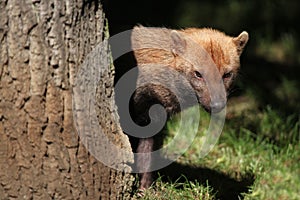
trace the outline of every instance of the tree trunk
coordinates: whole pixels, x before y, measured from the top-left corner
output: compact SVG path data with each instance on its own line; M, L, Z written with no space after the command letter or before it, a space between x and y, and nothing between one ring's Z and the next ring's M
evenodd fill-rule
M105 19L102 9L101 4L96 1L76 0L61 1L57 0L0 0L0 7L0 199L100 199L128 199L132 183L132 176L127 173L110 168L100 162L87 150L85 141L79 139L74 123L72 106L74 98L72 102L72 90L76 83L76 78L79 68L91 50L106 37L105 32ZM96 112L99 117L100 126L106 135L118 145L130 150L128 139L123 134L116 116L116 108L114 103L113 80L114 71L111 67L110 70L100 71L101 79L98 87ZM111 65L110 54L107 44L102 46L98 51L102 64ZM120 160L120 163L130 171L129 167L124 164L132 161L129 155L128 160ZM77 128L79 129L86 124L79 124Z

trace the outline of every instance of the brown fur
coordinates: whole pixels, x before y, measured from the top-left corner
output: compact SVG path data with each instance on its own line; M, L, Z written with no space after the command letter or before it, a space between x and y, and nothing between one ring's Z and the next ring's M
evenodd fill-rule
M172 88L186 94L182 99L187 101L192 93L186 93L191 87L193 93L197 95L198 101L206 110L210 111L213 106L217 112L223 108L226 104L227 96L226 92L229 88L237 73L240 66L240 56L244 47L248 40L248 32L242 32L238 37L230 37L219 31L207 28L201 29L195 28L191 28L180 30L174 30L163 28L149 28L138 26L133 29L132 36L132 45L135 57L140 70L137 83L138 88L134 96L135 112L135 120L143 125L149 123L148 110L152 104L159 103L165 107L169 115L180 111L179 101L172 93ZM141 152L151 152L153 149L153 142L142 139L139 144L138 150L143 149ZM167 80L170 84L171 89L152 84L141 87L144 83L152 80L164 81ZM141 175L142 188L148 188L151 183L148 172ZM137 157L137 165L141 166L144 164L149 165L149 162L145 162L145 158L141 157ZM173 69L186 78L183 79L175 74L169 72ZM219 86L221 80L223 80L224 88ZM151 143L152 147L144 147Z

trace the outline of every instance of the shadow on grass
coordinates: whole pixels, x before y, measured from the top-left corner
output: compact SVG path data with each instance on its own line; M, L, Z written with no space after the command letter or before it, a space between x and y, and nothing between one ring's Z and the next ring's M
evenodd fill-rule
M216 195L217 199L228 200L242 199L243 193L247 193L250 186L254 183L254 179L253 175L249 175L248 178L245 178L240 181L238 181L216 171L206 168L196 167L184 165L177 163L173 163L165 168L158 171L164 182L173 182L182 183L186 182L186 179L190 181L197 181L205 186L208 181L208 185L212 187L213 191Z

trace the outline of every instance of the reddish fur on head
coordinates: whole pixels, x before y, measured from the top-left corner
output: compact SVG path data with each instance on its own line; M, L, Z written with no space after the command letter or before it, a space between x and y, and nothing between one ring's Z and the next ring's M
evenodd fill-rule
M248 40L248 33L244 31L237 37L231 37L226 35L222 32L213 29L207 28L200 29L194 28L190 28L182 31L181 32L203 47L211 57L217 66L221 73L225 71L231 71L229 70L237 71L240 65L239 58L242 52L242 51Z

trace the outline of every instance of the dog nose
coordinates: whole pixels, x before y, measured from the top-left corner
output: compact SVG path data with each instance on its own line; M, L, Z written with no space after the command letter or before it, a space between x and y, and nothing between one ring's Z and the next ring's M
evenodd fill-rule
M210 108L211 106L211 112L213 113L217 113L223 110L223 109L226 105L226 101L214 101L216 102L211 102Z

